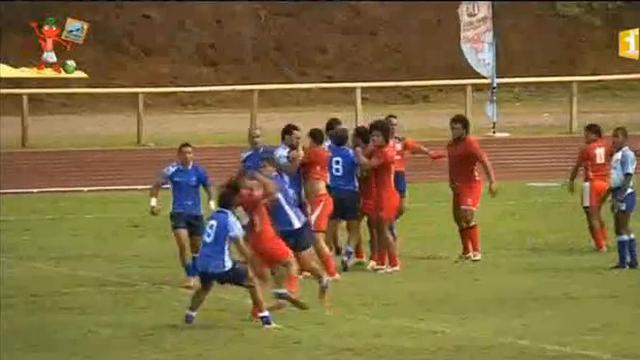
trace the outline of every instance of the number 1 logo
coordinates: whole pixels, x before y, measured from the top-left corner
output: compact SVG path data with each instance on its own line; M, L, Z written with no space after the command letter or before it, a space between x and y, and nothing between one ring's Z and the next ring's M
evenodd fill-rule
M640 32L640 28L636 28L634 29L630 29L619 32L618 37L618 53L620 57L636 60L639 60L640 56L640 48L639 44Z

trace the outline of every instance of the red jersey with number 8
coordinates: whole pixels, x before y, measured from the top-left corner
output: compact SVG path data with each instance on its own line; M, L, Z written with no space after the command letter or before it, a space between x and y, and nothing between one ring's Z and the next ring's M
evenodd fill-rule
M613 154L612 147L602 139L599 139L589 144L581 150L579 157L584 169L584 181L593 181L595 180L607 182L609 181L610 167L610 160Z

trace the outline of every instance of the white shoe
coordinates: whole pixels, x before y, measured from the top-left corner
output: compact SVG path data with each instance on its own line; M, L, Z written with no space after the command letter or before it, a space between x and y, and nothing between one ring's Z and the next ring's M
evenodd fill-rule
M371 260L370 260L367 265L367 267L366 265L367 270L374 271L374 269L375 269L377 265L375 261Z
M471 254L471 260L475 262L479 261L483 258L482 257L480 252L475 252Z
M386 273L391 273L400 271L400 266L396 266L394 267L387 267L385 270Z

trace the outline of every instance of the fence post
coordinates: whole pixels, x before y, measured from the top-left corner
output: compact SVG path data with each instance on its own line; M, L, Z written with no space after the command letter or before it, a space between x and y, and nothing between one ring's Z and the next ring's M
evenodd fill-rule
M253 90L252 93L251 103L250 110L250 129L255 129L257 126L258 109L259 99L259 90Z
M571 90L570 109L570 113L569 132L572 134L577 132L578 126L578 83L574 81L571 84Z
M355 126L359 126L360 123L362 119L362 91L361 87L356 87L355 90Z
M137 96L137 145L143 145L144 129L144 93L138 93Z
M29 111L28 94L21 94L22 101L21 120L21 147L24 148L28 147L29 139L29 127L30 123L29 118Z
M465 116L469 119L471 119L472 111L473 100L472 95L473 97L473 92L472 85L468 84L465 88L466 88L465 95Z

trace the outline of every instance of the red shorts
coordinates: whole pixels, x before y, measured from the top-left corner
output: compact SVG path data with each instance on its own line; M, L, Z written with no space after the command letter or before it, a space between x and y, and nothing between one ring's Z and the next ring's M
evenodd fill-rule
M384 197L384 202L379 199L376 202L376 209L375 216L377 220L382 221L389 224L393 223L396 219L399 213L400 207L400 198L398 193L394 191L394 193Z
M375 200L373 199L363 199L362 201L361 210L362 214L367 216L370 217L375 217L376 211Z
M482 195L483 188L483 184L479 182L475 184L471 184L457 185L456 190L453 197L454 206L458 207L462 209L477 210L479 207Z
M268 240L261 238L250 239L250 244L252 249L263 264L270 269L279 265L288 260L293 259L293 253L282 239L276 236Z
M326 194L320 194L310 201L310 221L312 228L314 232L326 232L328 226L329 220L333 212L334 207L333 200L329 194L325 193Z
M609 188L609 184L605 181L599 180L591 180L593 181L583 183L583 190L582 203L583 207L590 207L594 206L599 207L601 206Z

